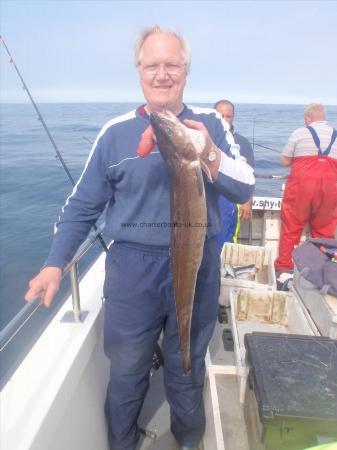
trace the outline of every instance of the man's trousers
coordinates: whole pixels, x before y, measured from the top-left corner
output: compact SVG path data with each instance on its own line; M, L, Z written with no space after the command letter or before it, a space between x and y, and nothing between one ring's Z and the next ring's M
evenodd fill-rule
M180 445L196 446L202 437L205 427L205 417L202 397L205 373L204 357L213 332L217 317L220 282L219 255L215 237L205 241L203 260L198 275L192 318L191 335L191 372L187 375L183 375L182 355L180 348L173 291L169 252L168 247L145 246L128 243L115 243L110 247L106 261L106 276L104 288L105 304L104 342L105 352L111 362L110 381L107 394L106 409L111 449L120 450L134 450L139 438L137 421L149 384L149 376L154 350L162 330L163 334L162 348L164 359L164 383L171 414L171 430Z

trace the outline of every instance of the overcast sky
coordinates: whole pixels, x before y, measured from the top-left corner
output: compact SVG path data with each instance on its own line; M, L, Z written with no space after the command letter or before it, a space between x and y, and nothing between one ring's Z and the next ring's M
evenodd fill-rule
M36 101L41 102L88 102L141 101L142 96L133 62L133 44L138 30L143 26L157 24L178 30L188 39L192 47L192 68L185 93L185 100L189 102L213 102L224 97L239 103L286 103L305 104L315 101L333 105L337 104L337 1L333 1L119 1L1 0L1 33ZM1 45L1 97L4 102L27 102L27 97Z

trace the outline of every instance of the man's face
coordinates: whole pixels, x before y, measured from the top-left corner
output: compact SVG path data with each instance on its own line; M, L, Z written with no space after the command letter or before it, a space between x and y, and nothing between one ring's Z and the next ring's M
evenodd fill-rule
M229 104L219 104L216 109L221 115L226 122L229 123L230 126L232 126L234 117L234 112L232 106Z
M139 71L141 86L150 111L160 111L167 109L178 115L182 108L183 92L186 81L187 71L187 67L185 63L183 50L179 41L175 36L161 33L156 33L149 36L145 41L142 47L140 57Z

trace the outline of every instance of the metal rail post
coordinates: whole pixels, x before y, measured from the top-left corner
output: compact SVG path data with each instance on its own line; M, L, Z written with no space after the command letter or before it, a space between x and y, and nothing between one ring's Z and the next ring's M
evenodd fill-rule
M81 322L81 316L80 297L79 286L78 271L78 267L77 263L71 267L70 272L71 289L72 295L73 313L75 322Z

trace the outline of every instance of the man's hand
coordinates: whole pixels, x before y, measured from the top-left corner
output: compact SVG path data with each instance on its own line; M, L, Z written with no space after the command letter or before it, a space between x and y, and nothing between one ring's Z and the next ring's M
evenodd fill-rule
M42 303L47 307L49 307L56 293L58 292L62 278L62 270L57 267L45 267L38 275L29 282L29 289L26 293L24 297L26 301L31 301L35 299L40 298Z
M293 160L293 158L291 157L289 157L282 155L280 157L280 162L282 166L290 166L292 164Z
M215 180L217 178L221 157L221 152L216 146L209 135L208 131L204 124L194 120L186 119L182 122L189 128L196 130L200 132L204 135L205 139L205 145L203 150L200 155L200 158L207 166L211 175L212 180ZM217 156L213 161L209 161L208 156L213 150Z
M250 199L249 201L239 206L239 214L240 220L245 221L250 221L252 217L252 202Z

